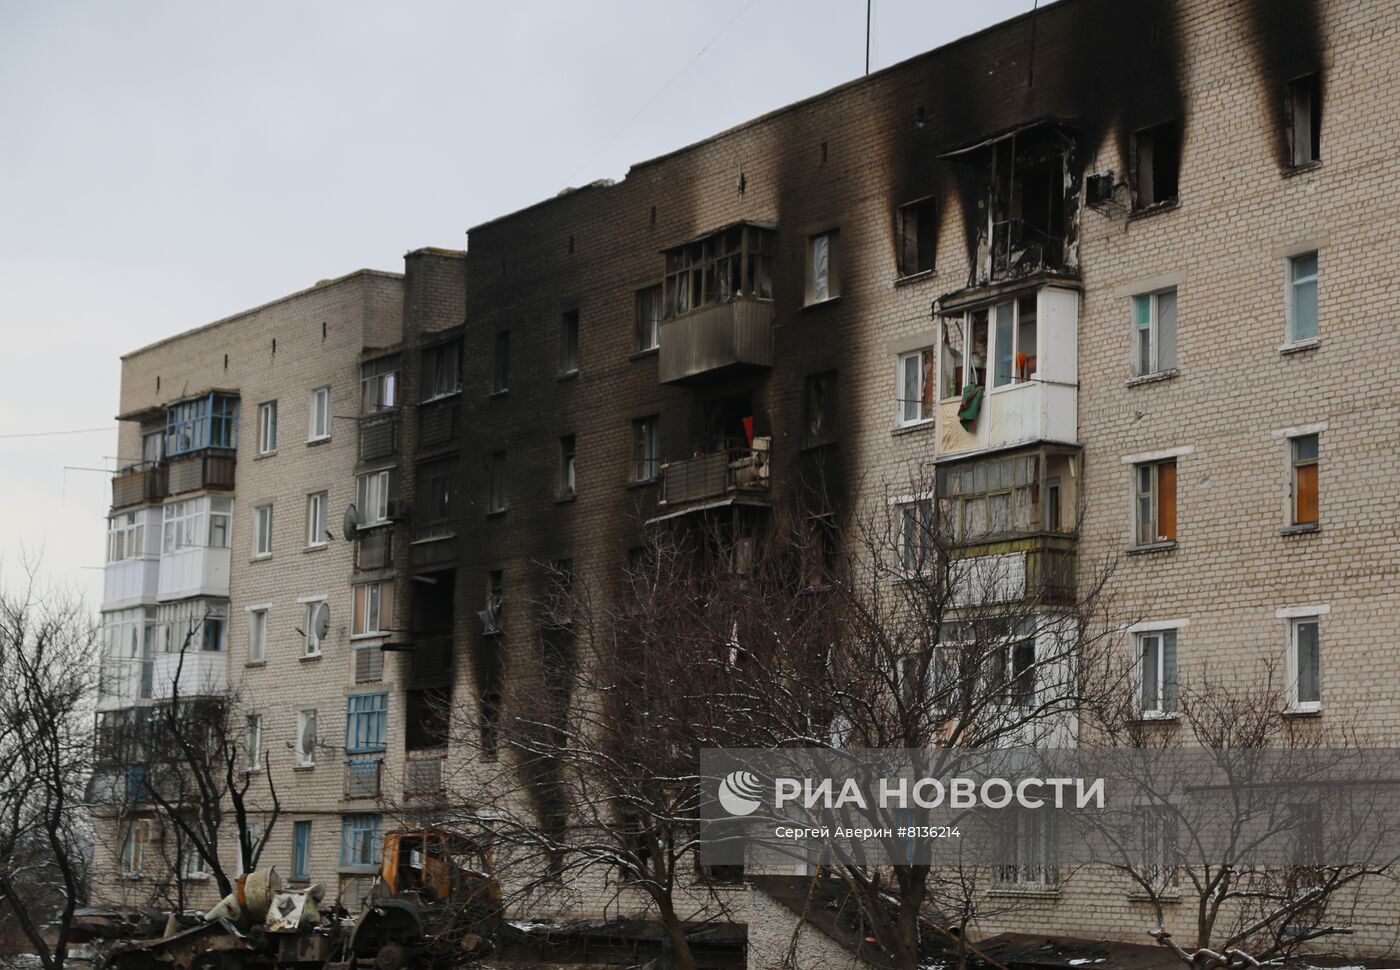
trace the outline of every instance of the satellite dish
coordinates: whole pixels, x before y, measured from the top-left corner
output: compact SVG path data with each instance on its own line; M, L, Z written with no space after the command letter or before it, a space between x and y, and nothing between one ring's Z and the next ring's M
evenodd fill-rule
M350 503L346 509L343 518L342 529L344 538L348 541L353 539L357 533L360 524L360 520L358 510L354 503Z
M322 602L317 605L313 614L311 627L315 637L318 642L324 641L329 632L330 624L330 608L328 603Z

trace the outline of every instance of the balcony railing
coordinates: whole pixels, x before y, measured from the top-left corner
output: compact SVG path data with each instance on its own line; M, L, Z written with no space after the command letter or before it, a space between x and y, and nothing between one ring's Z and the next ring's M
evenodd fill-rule
M429 797L439 795L444 791L443 778L444 773L443 768L447 753L445 748L437 747L427 749L408 751L406 755L405 772L405 795L411 797Z
M767 440L759 437L751 448L734 448L661 464L662 485L659 504L668 507L724 498L742 494L761 496L768 494L770 453Z
M387 568L392 565L393 547L393 527L387 526L364 530L357 533L355 551L357 568L362 570Z
M458 399L452 399L421 404L418 409L419 433L418 445L422 448L432 448L450 443L457 437L459 430L460 405Z
M396 454L399 446L398 442L400 414L398 410L386 410L363 415L359 418L358 439L359 461L375 460Z
M735 299L728 302L706 305L661 324L659 335L658 379L660 383L680 383L741 365L772 367L773 361L772 323L774 312L771 300Z
M232 490L234 486L235 460L233 451L208 449L170 459L168 466L167 481L169 495L174 495L204 489Z
M227 689L227 655L221 651L191 650L180 653L161 654L154 659L153 684L152 697L162 700L171 698L178 688L179 695L183 698L217 696L224 694Z
M377 798L381 791L382 761L375 759L373 760L352 760L346 762L344 797L348 799Z
M138 701L153 698L153 661L136 658L121 658L103 657L99 664L97 705L99 710L109 710L132 706Z
M159 464L137 466L124 470L112 479L112 508L117 509L139 504L162 502L166 495L166 468Z
M979 541L962 545L953 553L950 569L954 570L950 583L954 606L967 607L1030 601L1054 605L1073 604L1075 596L1077 554L1077 537L1072 533L1039 532L993 541Z

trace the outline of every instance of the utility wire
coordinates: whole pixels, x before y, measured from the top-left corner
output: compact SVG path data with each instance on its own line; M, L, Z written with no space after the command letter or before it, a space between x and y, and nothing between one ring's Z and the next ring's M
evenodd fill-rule
M626 121L621 128L571 173L566 181L572 183L577 175L591 164L608 148L664 93L701 58L707 50L727 32L729 28L753 6L756 0L751 0L701 47L699 51Z
M116 430L110 426L98 428L78 429L38 432L0 434L0 439L9 439L43 437L104 432L109 432Z

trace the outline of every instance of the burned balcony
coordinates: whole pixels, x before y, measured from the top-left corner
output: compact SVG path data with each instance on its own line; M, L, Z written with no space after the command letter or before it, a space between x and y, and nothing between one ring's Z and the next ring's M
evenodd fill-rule
M661 383L685 383L746 368L772 366L772 263L776 237L773 229L750 224L738 224L666 251L659 344L658 378Z
M436 799L444 793L444 765L447 755L447 750L444 746L419 750L414 750L406 752L404 791L405 797L420 799Z
M355 567L360 570L384 569L390 567L393 561L393 528L388 524L374 528L368 528L357 531L355 539Z
M454 443L460 432L460 401L455 398L422 403L418 407L418 447L423 448L437 448Z
M380 794L383 763L379 759L348 760L345 764L344 789L344 799L358 799L377 798Z
M975 232L975 252L968 287L975 287L1044 273L1078 275L1078 215L1081 176L1076 167L1078 140L1073 128L1053 120L1026 124L941 155L956 164L965 195L976 199L976 216L970 216Z
M702 505L729 500L744 500L766 504L769 496L770 476L770 439L756 436L751 447L733 447L661 464L661 488L658 505L669 511L694 505Z
M396 455L399 448L399 431L400 413L396 408L363 414L359 417L358 430L358 457L361 462L376 460Z
M163 463L141 463L123 468L112 480L112 509L120 509L135 505L159 503L166 497L167 491L166 469Z

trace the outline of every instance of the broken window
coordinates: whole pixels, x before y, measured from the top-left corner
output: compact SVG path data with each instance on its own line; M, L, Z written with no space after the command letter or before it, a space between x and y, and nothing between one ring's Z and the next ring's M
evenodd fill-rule
M839 235L836 229L809 237L808 243L805 304L812 304L835 298L840 295L839 269Z
M668 320L705 305L722 303L735 298L772 299L772 256L774 247L774 231L751 225L738 225L672 249L665 254L664 315Z
M940 399L958 398L962 389L960 385L963 362L963 342L964 324L962 320L944 319L941 331L941 358L939 367L940 377Z
M1135 634L1137 648L1140 714L1147 717L1174 714L1177 709L1177 632L1174 628Z
M809 376L805 383L805 402L804 447L815 447L834 442L836 438L836 398L837 376L835 371Z
M931 197L901 206L898 211L896 223L897 270L899 277L906 277L935 270L936 220L935 199Z
M970 311L965 323L968 340L964 353L963 367L960 391L972 386L985 387L986 367L988 356L988 311L984 309Z
M451 695L450 686L440 686L405 691L405 750L414 751L442 747L447 744Z
M562 315L560 326L560 375L566 375L576 373L579 368L579 310L570 310Z
M1318 331L1318 254L1316 250L1289 257L1288 264L1287 342L1291 344L1316 339Z
M510 334L507 330L495 334L493 357L493 370L492 393L503 393L508 390L509 379Z
M1132 139L1134 207L1139 210L1158 205L1177 201L1181 145L1180 124L1175 120L1135 132Z
M461 385L461 344L457 340L436 346L424 349L422 356L422 400L426 402L457 393Z
M399 357L395 355L361 364L361 415L398 407Z
M1289 651L1290 707L1294 710L1319 710L1321 705L1320 688L1320 622L1317 614L1289 619Z
M571 434L562 436L558 439L559 459L559 477L557 495L558 499L566 499L573 498L576 494L575 449L575 436Z
M1143 546L1176 541L1177 511L1177 498L1176 491L1177 467L1175 459L1135 465L1136 527L1136 544Z
M342 817L342 840L340 864L345 867L366 867L379 865L381 846L381 816L374 814L353 814ZM341 902L343 906L347 904L346 894L343 890Z
M1037 368L1037 333L1036 298L1032 293L1017 300L997 304L993 309L995 324L995 349L996 369L994 385L999 386L1028 381Z
M632 480L638 482L654 480L659 474L660 459L659 422L656 415L632 420Z
M935 375L934 352L931 347L900 355L898 363L898 425L909 426L933 420L935 413L934 409Z
M507 507L507 457L506 452L502 451L491 454L489 462L489 490L488 513L496 513L505 511Z
M432 539L454 535L456 531L454 500L455 474L454 463L450 460L421 464L416 473L418 499L415 504L414 526L416 539Z
M1291 474L1291 513L1292 525L1314 525L1318 522L1319 508L1318 473L1319 449L1319 436L1315 434L1297 436L1289 439Z
M1320 159L1321 90L1319 74L1315 73L1291 80L1286 86L1285 95L1290 164L1295 167L1308 165Z
M642 352L659 347L659 332L662 315L662 286L656 285L640 290L636 295L636 324L634 344L634 352Z
M1177 365L1177 293L1175 287L1155 292L1133 296L1133 318L1134 330L1133 363L1135 376L1145 376L1174 370Z

